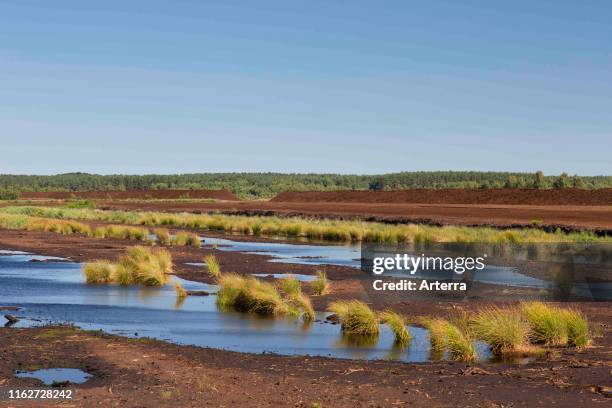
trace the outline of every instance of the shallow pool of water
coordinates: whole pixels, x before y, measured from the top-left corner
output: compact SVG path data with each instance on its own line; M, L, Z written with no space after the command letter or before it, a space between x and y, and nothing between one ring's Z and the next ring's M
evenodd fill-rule
M41 369L30 371L16 371L14 376L22 378L34 378L39 380L46 385L52 385L55 383L60 383L69 382L75 384L81 384L90 379L92 375L79 369L69 368L49 368L47 369Z
M54 323L72 323L85 329L97 329L130 337L150 337L178 343L253 353L271 352L286 355L307 355L362 359L390 359L415 362L424 362L430 360L430 347L427 329L410 327L412 338L408 349L395 349L392 332L383 324L381 335L371 344L361 344L354 339L343 337L339 326L325 321L326 313L316 313L318 321L306 324L298 320L265 318L233 312L222 312L217 309L215 296L189 296L182 302L178 302L172 285L161 288L122 287L114 285L88 285L84 283L79 264L62 262L44 263L29 262L29 255L20 254L0 257L0 298L3 304L22 307L16 314L22 318L14 327L23 327ZM176 279L188 290L216 291L216 286ZM490 355L486 347L480 343L479 348L482 358L487 359Z

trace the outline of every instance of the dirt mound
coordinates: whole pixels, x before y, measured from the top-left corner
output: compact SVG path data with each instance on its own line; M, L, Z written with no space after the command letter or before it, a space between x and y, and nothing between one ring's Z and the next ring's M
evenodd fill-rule
M204 199L212 199L232 201L237 201L238 199L233 193L228 190L129 190L125 191L91 191L69 192L22 192L21 197L25 199L68 199L72 198L91 199L176 199L181 198Z
M414 189L410 190L384 191L340 191L318 192L282 192L272 199L273 202L327 202L350 203L411 203L434 204L493 204L526 205L612 205L612 189L585 190L581 189L563 189L545 190L523 189Z

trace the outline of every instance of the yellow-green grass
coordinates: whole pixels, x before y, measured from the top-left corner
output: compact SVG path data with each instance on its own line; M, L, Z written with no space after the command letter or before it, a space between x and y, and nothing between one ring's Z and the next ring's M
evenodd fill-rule
M204 257L204 261L208 269L208 273L213 277L217 277L221 274L221 270L220 265L217 259L214 255L209 255Z
M405 320L403 316L398 313L389 310L381 313L380 316L381 320L388 325L394 334L395 342L398 346L402 347L406 347L409 343L411 338L409 330L407 329Z
M166 284L168 280L168 276L172 271L172 259L170 253L163 249L152 250L151 248L140 246L135 246L128 249L125 254L121 256L116 264L105 260L101 260L85 263L83 266L83 272L88 283L117 283L121 285L126 285L139 284L147 286L162 286Z
M157 238L157 242L161 245L171 245L171 237L169 232L168 229L164 228L157 228L153 230L153 232Z
M520 310L513 308L502 309L495 307L491 307L479 312L475 317L473 322L475 335L486 342L491 346L493 352L500 355L525 353L534 350L529 344L529 340L531 333L531 329L529 323L523 316Z
M561 312L563 318L567 326L568 342L571 345L578 347L582 347L587 346L590 342L590 336L588 320L580 311L572 309L562 309Z
M229 309L241 312L265 315L277 315L302 316L305 320L310 321L314 319L314 310L308 297L301 293L283 297L275 285L258 279L253 277L244 277L234 273L225 273L219 276L219 290L217 294L217 304L223 309Z
M250 217L214 214L208 215L183 213L179 214L139 211L110 211L91 209L76 209L26 206L0 208L5 213L62 219L84 219L129 224L137 224L151 226L172 226L193 229L202 229L254 235L301 237L318 240L387 243L420 242L503 243L531 242L535 243L556 242L611 242L611 237L599 237L591 232L564 233L560 231L554 233L532 228L518 229L498 229L486 227L432 226L411 224L405 225L392 225L373 222L338 220L317 220L301 218L288 218L261 216Z
M293 276L290 275L280 280L280 286L283 292L287 296L298 296L302 293L301 288L301 284L299 280Z
M471 362L477 360L477 354L474 342L474 340L467 331L461 329L454 324L447 322L445 326L446 346L453 360Z
M132 240L149 242L149 230L145 228L119 225L108 225L106 226L98 227L94 229L92 235L97 238L107 238Z
M314 295L323 295L329 293L330 289L330 285L325 272L323 271L317 271L317 278L311 282L311 286L313 290Z
M86 278L86 282L91 284L106 283L110 283L114 278L116 268L116 264L113 263L107 260L97 260L85 263L83 266L83 272Z
M533 342L556 346L565 346L568 342L568 328L564 314L560 308L539 302L526 302L521 304L521 311L523 315L529 323L532 330L531 337Z
M296 317L301 317L306 321L313 321L315 318L315 314L314 309L310 300L307 295L300 292L298 293L294 293L288 296L286 299L288 306L287 305L288 314L298 316Z
M432 353L441 356L446 349L447 345L447 335L446 327L448 323L445 319L436 318L434 319L425 319L423 322L424 327L429 330L429 334Z
M172 240L172 245L181 246L186 246L201 247L201 242L199 237L197 234L190 232L185 232L181 231L176 233Z
M329 309L339 317L342 325L342 329L345 334L353 335L376 336L380 333L379 321L376 315L367 304L357 300L351 300L349 301L335 301L330 304Z

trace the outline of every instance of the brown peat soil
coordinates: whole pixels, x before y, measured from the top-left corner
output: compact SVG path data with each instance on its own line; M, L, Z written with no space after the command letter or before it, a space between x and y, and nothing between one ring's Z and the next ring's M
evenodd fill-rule
M583 350L554 349L544 358L525 365L483 363L473 364L446 362L415 364L385 361L361 361L320 358L249 354L170 344L159 341L125 338L64 328L0 329L0 387L35 386L37 381L12 377L14 370L42 367L67 367L82 368L94 375L94 379L76 387L76 400L66 406L128 406L133 407L168 406L310 406L319 402L323 407L366 406L492 406L603 406L610 402L612 359L610 335L612 320L612 308L609 302L573 304L589 317L592 328L598 335L593 345ZM332 294L313 298L316 310L324 310L330 301L343 298L358 298L369 302L375 310L392 309L406 314L411 320L423 316L443 316L462 310L482 307L484 302L421 301L391 296L370 296L364 289L359 271L347 267L300 265L270 263L267 256L215 251L223 270L241 273L290 273L313 274L319 269L325 269L331 281ZM104 258L116 259L134 242L47 233L0 230L0 248L27 251L43 255L67 257L75 261ZM204 248L172 247L176 275L189 280L211 282L211 278L200 267L185 265L185 262L198 262L213 250Z

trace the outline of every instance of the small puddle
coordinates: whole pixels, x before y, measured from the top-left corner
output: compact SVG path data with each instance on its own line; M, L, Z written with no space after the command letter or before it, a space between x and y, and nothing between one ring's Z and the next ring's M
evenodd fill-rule
M77 384L81 384L89 380L92 376L92 375L80 369L68 368L51 368L47 369L40 369L32 371L16 371L14 376L21 378L31 378L38 379L46 385L54 385L68 383Z

